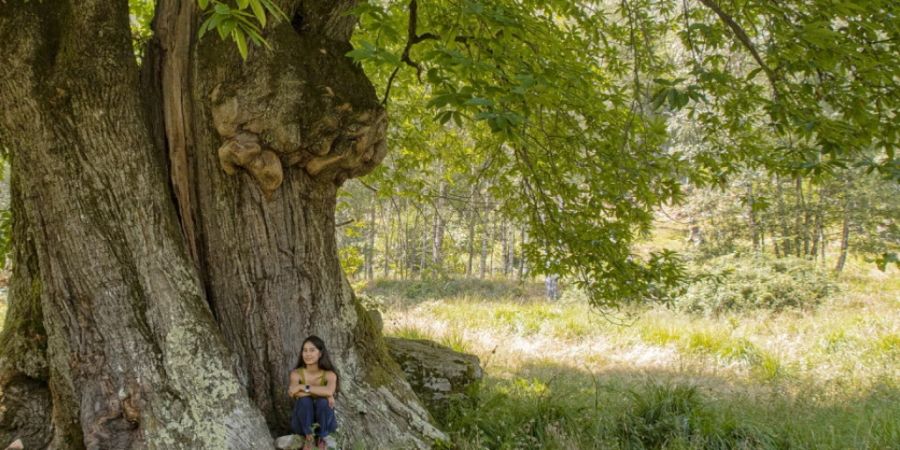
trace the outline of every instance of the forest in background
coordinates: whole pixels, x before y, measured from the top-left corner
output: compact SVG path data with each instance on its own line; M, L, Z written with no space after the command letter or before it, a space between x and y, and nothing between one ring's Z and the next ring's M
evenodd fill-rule
M684 263L661 246L637 248L651 236L654 221L683 224L694 259L738 252L806 259L840 272L850 254L881 267L899 265L900 171L894 158L896 83L886 81L896 73L895 57L884 53L875 23L854 22L846 30L874 46L862 50L847 42L819 53L808 48L824 48L832 29L786 6L780 14L797 14L808 22L803 28L771 30L791 36L795 41L773 49L779 70L798 71L792 78L777 78L748 42L728 35L743 33L714 2L678 5L602 2L558 21L563 33L542 27L539 16L512 24L504 22L505 7L466 6L459 20L472 20L478 28L499 22L501 33L512 33L512 44L502 48L450 48L423 35L403 42L408 25L433 31L453 27L440 19L457 15L452 6L431 6L421 18L402 4L373 2L356 8L362 22L350 56L359 60L389 106L391 151L371 175L348 182L340 194L336 221L342 263L350 279L502 278L521 279L557 274L591 291L597 305L659 297L676 288ZM591 24L604 39L621 38L623 45L590 46L567 31ZM765 23L766 6L744 5L744 19L755 29ZM852 1L833 4L829 12L844 18L859 12ZM728 31L706 26L700 20L717 14L733 27ZM559 52L558 59L530 60L538 46ZM779 125L780 114L794 115L791 126ZM486 68L482 52L501 62ZM523 124L517 107L534 116ZM610 23L618 14L634 22ZM789 96L777 93L788 86L797 87ZM616 286L628 278L634 289ZM606 276L608 289L595 285ZM575 92L598 97L573 98ZM634 62L619 67L617 58ZM836 75L849 66L852 74ZM530 41L516 34L532 33Z

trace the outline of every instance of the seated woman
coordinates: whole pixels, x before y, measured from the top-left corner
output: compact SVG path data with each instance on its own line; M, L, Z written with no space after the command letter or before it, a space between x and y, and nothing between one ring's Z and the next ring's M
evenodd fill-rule
M290 374L289 396L296 399L292 412L291 427L294 433L305 437L304 450L312 450L314 438L318 438L316 444L319 449L326 449L325 437L336 430L337 426L334 410L334 397L337 390L337 376L323 340L316 336L309 336L303 343L302 350L297 366Z

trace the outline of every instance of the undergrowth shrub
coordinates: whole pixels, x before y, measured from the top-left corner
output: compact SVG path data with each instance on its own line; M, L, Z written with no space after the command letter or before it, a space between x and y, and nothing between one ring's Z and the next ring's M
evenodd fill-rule
M632 449L686 448L701 449L722 449L751 448L755 449L778 448L775 438L768 432L746 421L740 421L729 415L712 411L704 402L700 394L694 386L654 384L643 390L630 390L631 407L621 417L616 433L622 447Z
M728 311L763 309L778 311L790 308L811 309L837 290L837 285L828 273L819 269L811 262L796 258L776 258L760 255L751 257L728 255L708 260L694 269L685 292L675 300L675 305L686 312L716 315Z
M408 301L437 300L465 296L481 298L506 299L520 299L536 294L532 292L534 286L524 285L518 282L509 280L452 279L399 280L379 279L369 282L358 290L374 297L393 297Z
M549 383L538 379L519 377L497 383L473 385L466 400L457 399L448 409L444 417L443 428L453 436L455 449L509 449L530 448L551 450L560 449L595 448L600 438L595 422L597 415L591 414L582 394L566 389L557 389Z

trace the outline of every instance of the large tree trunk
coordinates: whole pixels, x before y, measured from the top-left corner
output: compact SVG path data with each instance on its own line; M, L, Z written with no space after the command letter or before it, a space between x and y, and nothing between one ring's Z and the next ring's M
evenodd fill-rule
M273 445L264 421L227 365L227 351L206 304L199 280L185 251L165 177L164 162L152 138L139 92L138 73L131 51L127 2L87 1L9 2L0 5L1 68L0 102L3 143L14 152L11 167L22 203L15 213L17 227L25 227L32 240L13 245L33 245L36 271L30 273L33 289L39 292L42 321L47 334L48 385L52 401L51 428L44 438L51 448L79 447L79 440L86 448L269 448ZM10 299L13 308L30 308L31 296L15 291ZM20 425L15 424L3 434L18 434ZM4 390L3 406L11 406Z
M0 410L24 398L28 405L53 404L49 417L34 412L29 428L0 416L0 438L24 435L33 448L137 448L272 448L271 432L286 432L291 403L286 395L288 371L295 366L304 336L315 333L325 339L341 374L337 406L343 440L374 446L426 447L442 433L435 430L351 292L338 261L334 232L334 211L337 188L346 179L369 171L383 158L385 115L361 70L344 57L353 20L344 14L352 2L282 3L298 27L285 23L267 30L273 52L252 49L244 64L231 44L210 38L196 44L193 1L162 0L157 18L158 46L147 59L150 85L141 86L131 48L126 1L0 1L0 138L14 153L12 168L22 208L15 210L17 236L28 234L31 240L15 240L17 260L10 300L10 325L3 339L39 334L36 324L18 318L41 311L39 324L46 330L46 368L40 368L42 345L31 348L32 368L5 346L0 349Z

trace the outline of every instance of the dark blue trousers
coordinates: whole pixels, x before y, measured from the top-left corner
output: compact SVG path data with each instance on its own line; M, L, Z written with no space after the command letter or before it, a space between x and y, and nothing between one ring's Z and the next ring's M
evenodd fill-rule
M338 428L334 411L328 404L327 398L306 396L296 400L293 408L291 420L291 428L294 434L305 436L314 434L323 439ZM319 425L313 434L313 424Z

